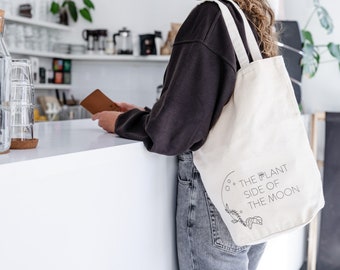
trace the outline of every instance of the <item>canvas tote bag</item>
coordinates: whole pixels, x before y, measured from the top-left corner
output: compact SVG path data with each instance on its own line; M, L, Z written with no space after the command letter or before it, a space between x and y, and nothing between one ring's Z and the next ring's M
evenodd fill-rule
M227 7L222 3L216 0L223 14L238 59L241 67L237 74L236 84L233 95L230 100L225 106L217 122L211 130L204 145L198 150L193 152L194 163L200 173L204 185L208 195L214 204L228 228L234 241L238 245L246 245L259 243L279 234L307 224L312 220L324 205L321 176L314 158L290 80L281 56L263 59L254 36L244 15L236 3L230 1L235 5L242 16L245 24L247 41L254 61L250 63L234 20Z

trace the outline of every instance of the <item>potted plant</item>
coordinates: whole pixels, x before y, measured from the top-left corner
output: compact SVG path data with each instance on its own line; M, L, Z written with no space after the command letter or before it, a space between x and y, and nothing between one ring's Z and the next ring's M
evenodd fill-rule
M319 64L324 63L320 61L323 53L327 53L335 59L333 60L338 62L339 69L340 71L340 45L333 42L329 42L328 44L315 44L313 38L312 33L307 29L310 22L316 13L317 14L321 27L325 29L328 34L332 33L334 26L331 18L329 14L325 8L321 6L319 0L313 0L314 8L307 22L305 27L301 30L302 34L303 42L303 57L301 62L303 70L303 74L310 78L315 76L318 70Z
M60 23L64 24L68 24L68 12L75 23L78 19L78 13L86 20L90 22L92 22L92 17L90 11L90 10L95 8L93 2L90 0L83 0L83 2L85 6L82 8L78 10L78 9L75 2L71 0L64 0L60 5L57 1L52 1L50 8L51 13L54 14L59 14L60 16Z

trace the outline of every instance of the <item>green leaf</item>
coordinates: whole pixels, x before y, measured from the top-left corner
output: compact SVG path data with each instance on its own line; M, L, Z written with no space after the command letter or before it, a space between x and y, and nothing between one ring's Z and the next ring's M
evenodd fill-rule
M68 9L71 16L74 21L77 22L78 16L77 9L76 5L74 1L67 1L68 3L67 2L68 6Z
M60 9L60 7L59 3L58 3L54 1L51 3L50 10L50 12L53 14L58 14Z
M79 11L83 18L88 21L91 22L92 22L92 18L90 13L88 9L86 8L81 8L83 9L79 9L81 10Z
M95 7L92 1L90 0L83 0L83 2L87 7L91 9L95 9Z
M304 54L301 63L303 70L303 74L310 78L315 76L316 73L318 69L320 61L320 55L314 45L308 42L304 44L303 50Z
M313 37L312 36L311 32L306 30L303 30L301 31L304 43L308 43L314 45Z
M328 44L327 47L331 55L339 61L340 61L340 44L336 44L332 42Z
M317 9L317 14L319 19L320 25L327 31L327 35L328 34L332 33L333 29L334 28L332 19L327 11L324 7L320 6L318 6Z

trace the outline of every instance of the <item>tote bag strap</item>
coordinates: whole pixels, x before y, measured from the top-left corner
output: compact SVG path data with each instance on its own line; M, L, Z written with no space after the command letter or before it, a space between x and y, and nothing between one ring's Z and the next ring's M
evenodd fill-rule
M254 61L258 60L263 59L261 52L258 45L257 41L251 28L249 24L249 22L241 8L240 8L238 4L231 0L228 0L228 2L232 3L238 11L240 14L243 20L243 24L244 24L247 42L249 48L253 59Z
M229 10L224 4L217 0L208 0L217 3L220 8L223 17L226 25L228 29L229 33L236 55L242 69L243 68L250 64L249 63L249 59L241 37L234 19ZM248 21L243 12L237 4L231 0L227 0L234 5L240 14L242 18L245 29L246 37L250 52L252 57L254 61L262 59L262 56L258 45L254 35L248 22Z

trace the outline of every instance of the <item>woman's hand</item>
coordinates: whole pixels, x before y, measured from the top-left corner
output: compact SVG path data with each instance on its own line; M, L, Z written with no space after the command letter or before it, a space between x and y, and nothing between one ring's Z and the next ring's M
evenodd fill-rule
M131 104L122 102L116 102L117 105L121 108L121 112L113 111L105 111L97 113L92 116L92 120L98 120L98 125L108 132L113 133L115 132L115 127L118 116L123 113L130 110L134 109L138 109L144 112L144 108Z
M140 107L137 106L132 104L121 102L116 102L117 105L120 106L122 112L124 112L134 109L138 109L142 111L144 111L144 108Z
M113 133L115 132L115 126L118 116L123 113L122 112L110 111L105 111L94 114L92 117L92 120L98 120L98 126L99 126L108 132Z

